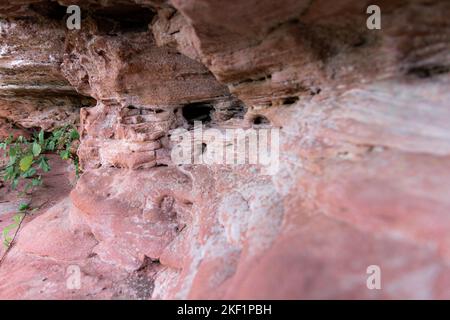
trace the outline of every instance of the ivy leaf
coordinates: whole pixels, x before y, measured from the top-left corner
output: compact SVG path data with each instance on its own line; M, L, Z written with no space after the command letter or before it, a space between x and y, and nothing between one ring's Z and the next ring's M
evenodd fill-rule
M7 175L8 176L12 177L14 173L14 167L12 166L8 166L5 170L5 171Z
M72 131L71 129L70 136L71 140L77 140L81 137L80 136L77 130L73 129Z
M32 186L34 187L42 185L42 181L40 176L39 178L36 178L32 180Z
M15 222L16 226L17 228L18 226L22 220L23 218L23 214L15 214L17 215L13 216L13 221ZM30 206L26 205L26 208L20 211L24 211L28 209L29 207Z
M15 157L17 153L18 149L17 151L17 147L11 147L9 151L9 156L11 157Z
M45 131L41 130L38 136L39 142L39 143L42 147L44 144L44 132Z
M25 203L21 203L19 206L18 210L19 208L19 212L20 211L22 212L28 210L29 208L29 204Z
M2 231L2 234L5 239L7 238L10 230L10 226L5 227Z
M11 166L15 164L17 159L17 157L15 156L10 156L8 166Z
M48 160L45 158L43 157L39 159L38 165L44 172L48 172L50 171L50 167L48 163Z
M32 167L30 167L26 172L22 174L22 177L25 178L29 178L35 175L36 173L36 169Z
M39 156L42 150L41 145L35 142L34 142L32 147L32 151L34 156L35 157Z
M31 166L34 158L32 154L28 155L27 155L21 159L19 164L20 168L23 172L26 172Z
M61 159L66 160L70 159L69 158L70 152L67 150L62 151L60 153Z
M17 177L19 174L14 166L10 166L12 167L7 167L5 171L6 173L5 177L5 181L12 181L17 178Z
M53 136L56 140L60 139L63 133L64 132L60 129L57 130L53 132Z
M55 149L55 142L54 140L50 140L47 146L47 150L52 151Z
M11 185L11 187L14 191L17 187L19 182L18 178L14 178L14 179Z

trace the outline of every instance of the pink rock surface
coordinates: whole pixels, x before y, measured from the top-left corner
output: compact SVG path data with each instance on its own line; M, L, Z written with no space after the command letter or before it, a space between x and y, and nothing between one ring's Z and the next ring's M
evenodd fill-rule
M62 16L51 14L59 5L48 1L8 1L0 6L0 14L11 31L1 34L5 48L0 56L0 132L27 133L26 128L50 129L80 119L81 144L78 151L83 173L73 190L67 182L70 170L62 165L48 180L49 185L33 196L33 202L55 197L25 223L0 269L0 298L18 299L450 299L450 217L450 169L449 84L450 40L449 1L379 1L382 12L382 30L366 29L368 1L344 0L330 6L328 1L189 0L58 1L60 5L78 4L86 11L80 32L65 30ZM203 119L204 129L279 128L279 170L270 174L258 165L179 165L170 158L174 145L171 137L177 129L192 130L194 120ZM11 206L17 199L2 186L0 201L2 228L11 218ZM367 268L372 265L380 266L382 290L367 289ZM80 288L71 287L72 271L79 270ZM23 31L32 20L36 41ZM40 44L45 37L52 39L51 46ZM96 100L96 105L84 100L83 94ZM212 144L205 144L199 151L211 150ZM37 83L30 95L30 78ZM54 188L64 180L64 188Z

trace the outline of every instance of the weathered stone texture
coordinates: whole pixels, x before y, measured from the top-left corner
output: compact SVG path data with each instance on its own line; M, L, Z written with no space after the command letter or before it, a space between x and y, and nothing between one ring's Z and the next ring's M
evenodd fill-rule
M366 9L371 1L290 0L276 1L231 0L113 1L63 1L59 4L80 4L85 13L81 31L64 31L62 19L41 25L49 18L45 11L26 6L34 1L10 1L0 7L9 30L2 33L0 104L0 128L51 128L66 121L75 121L84 95L96 99L97 105L80 109L81 146L78 153L84 172L70 195L27 224L0 270L0 298L135 298L139 299L202 298L368 298L449 299L450 281L450 197L450 103L450 3L446 1L377 1L382 11L382 30L366 29ZM175 165L169 156L174 144L169 140L175 129L192 129L193 118L186 110L206 110L204 127L218 129L259 127L280 129L280 168L269 176L257 165ZM65 271L69 264L78 264L82 271L82 290L72 291L65 289ZM382 290L368 290L366 268L375 264L382 268ZM25 11L37 23L22 20ZM23 28L33 28L34 38ZM127 14L137 15L131 24ZM11 53L19 51L20 61Z

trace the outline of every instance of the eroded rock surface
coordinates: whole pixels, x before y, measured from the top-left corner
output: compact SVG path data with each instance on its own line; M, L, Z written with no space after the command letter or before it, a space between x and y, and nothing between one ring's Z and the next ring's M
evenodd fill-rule
M450 240L450 167L450 92L450 26L448 1L378 1L382 11L382 30L366 29L368 1L339 1L331 6L329 1L172 0L72 1L8 1L0 6L2 33L0 104L0 132L18 133L29 128L50 128L80 119L81 144L78 152L84 172L71 193L24 225L18 240L0 268L0 298L99 298L167 299L176 298L450 298ZM178 165L171 156L174 146L172 135L180 128L192 133L196 119L202 121L203 129L252 128L279 129L279 169L271 174L258 165ZM79 4L83 11L82 30L68 31L64 24L64 5ZM382 271L382 290L367 289L367 266L378 265ZM75 289L66 283L74 266L80 270L81 287ZM196 157L213 148L189 135L198 147ZM24 30L32 28L34 36Z
M0 23L0 35L1 39L0 56L0 121L5 121L16 129L25 129L40 128L49 131L65 124L77 124L79 120L79 109L84 106L92 106L94 100L88 97L84 97L75 90L64 77L60 68L63 58L65 35L65 31L60 20L65 11L57 5L42 4L37 2L23 12L18 9L23 7L13 1L11 6L1 4L14 11L18 16L0 6L0 15L4 16ZM27 3L22 1L17 3Z

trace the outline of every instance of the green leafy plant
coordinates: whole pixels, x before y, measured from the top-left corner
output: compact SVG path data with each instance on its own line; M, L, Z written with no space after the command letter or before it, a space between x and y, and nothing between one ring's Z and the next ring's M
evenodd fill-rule
M26 180L27 182L22 192L25 193L31 189L42 185L42 173L49 172L51 168L46 154L58 154L64 160L70 160L74 164L77 178L79 175L79 161L76 152L74 142L80 139L79 132L70 124L52 131L50 135L46 135L43 130L33 135L32 139L29 140L22 136L14 139L12 135L5 140L0 142L0 149L4 150L4 156L8 158L7 166L2 169L0 177L6 182L11 184L12 189L16 189L19 185L21 179ZM21 203L18 209L19 213L13 216L13 223L5 227L2 231L3 239L3 244L8 248L0 260L0 265L14 241L14 240L30 207L28 203ZM9 236L12 230L15 230L13 237Z
M57 129L46 135L43 130L35 133L30 140L20 135L16 140L11 135L5 140L0 142L0 149L5 150L4 155L7 159L7 165L2 170L0 176L4 182L11 184L12 189L16 189L19 185L21 180L27 181L22 192L25 193L41 185L42 185L42 173L49 172L51 168L46 154L58 154L64 160L70 160L74 164L77 178L79 174L79 161L76 152L74 143L80 138L79 134L73 126L68 125ZM13 217L13 223L9 225L2 230L3 240L3 244L9 249L12 244L25 216L30 209L29 204L21 203L18 209L19 213ZM11 230L15 230L14 237L10 236ZM3 261L4 257L0 261Z
M53 131L47 138L43 130L34 134L32 139L28 140L22 136L15 139L11 136L4 141L0 143L0 148L5 150L5 156L10 158L1 178L5 181L11 184L12 189L16 189L21 179L25 179L27 182L23 191L26 192L42 184L42 172L47 172L51 170L48 159L45 155L51 153L58 154L64 160L68 160L72 161L75 167L77 178L79 174L79 161L77 156L73 149L74 143L80 136L76 129L72 125L67 125Z
M2 231L3 239L3 243L5 247L9 248L14 240L14 238L18 230L19 229L23 219L25 216L26 212L29 208L29 204L20 204L19 209L19 213L13 216L13 223L5 227ZM10 232L13 230L17 230L13 237L10 236Z

